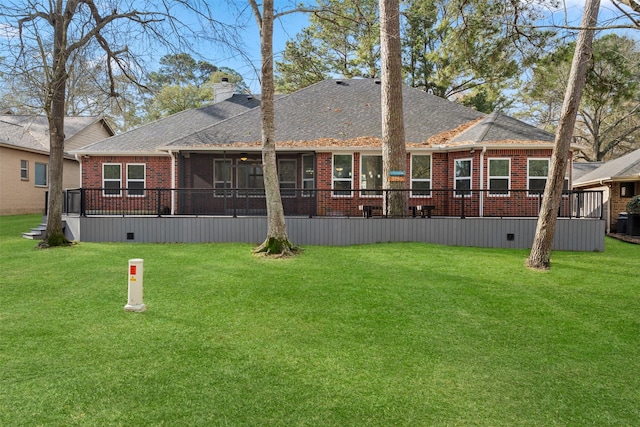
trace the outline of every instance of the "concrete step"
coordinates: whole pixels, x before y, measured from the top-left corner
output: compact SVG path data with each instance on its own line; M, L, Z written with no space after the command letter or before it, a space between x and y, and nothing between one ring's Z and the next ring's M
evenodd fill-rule
M40 223L37 227L33 228L28 232L23 232L22 235L23 238L34 240L42 240L44 236L47 227L45 223ZM62 226L63 230L65 229L66 225L66 224L63 220Z
M39 224L36 228L31 228L30 232L26 232L22 233L22 237L27 239L38 240L42 240L44 233L46 230L46 224Z

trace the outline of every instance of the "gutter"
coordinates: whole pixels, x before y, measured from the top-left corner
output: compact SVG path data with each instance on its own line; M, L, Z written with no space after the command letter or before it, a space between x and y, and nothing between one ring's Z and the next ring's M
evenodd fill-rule
M80 178L79 182L80 184L80 188L84 187L83 186L83 179L82 181L83 175L83 165L82 160L81 160L79 155L78 154L74 154L75 159L79 164L79 168Z
M611 231L610 224L611 226L611 213L612 209L611 207L612 197L611 190L611 186L610 184L605 187L606 188L608 204L607 212L606 227L606 232L608 235ZM604 186L604 183L602 179L600 182L600 186Z
M175 160L176 161L173 151L169 150L169 155L171 158L171 216L175 215L175 198L176 180L175 178L176 172Z
M72 150L70 154L82 156L102 157L117 156L166 156L169 154L161 151L144 151L130 152L108 151L96 152L84 151Z

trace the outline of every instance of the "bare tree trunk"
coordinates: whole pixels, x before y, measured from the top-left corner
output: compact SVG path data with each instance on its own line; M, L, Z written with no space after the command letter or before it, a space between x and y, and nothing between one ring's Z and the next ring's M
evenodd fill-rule
M56 16L53 21L54 29L54 43L51 92L46 98L48 102L44 109L49 112L48 116L50 140L50 148L48 174L48 197L46 238L41 242L41 246L60 246L70 243L64 236L62 225L63 181L64 153L64 144L65 136L64 131L67 71L66 73L66 47L67 41L65 20L62 14L62 6L59 2L56 6Z
M550 259L558 210L560 203L570 147L578 109L592 53L592 44L595 30L590 29L596 27L600 0L587 0L586 2L576 46L567 88L556 135L549 174L542 201L535 236L527 263L529 267L539 269L548 269L550 265Z
M406 183L404 175L406 168L406 152L403 113L401 48L399 9L399 0L380 0L380 18L381 54L382 68L381 72L382 143L383 173L383 187L392 190L406 190ZM405 191L390 191L383 204L384 210L389 216L405 216L407 212L407 195Z
M264 0L261 17L255 0L249 0L257 20L261 36L261 53L262 59L261 96L262 132L262 148L263 170L268 223L266 240L254 251L277 255L287 255L292 251L293 246L288 239L277 171L274 116L274 86L273 63L273 47L272 43L274 14L273 5L273 0Z

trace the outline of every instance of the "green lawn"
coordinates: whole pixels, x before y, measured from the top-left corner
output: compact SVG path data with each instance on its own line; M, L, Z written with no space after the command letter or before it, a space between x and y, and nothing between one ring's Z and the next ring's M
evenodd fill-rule
M250 244L85 244L43 251L19 235L38 222L39 216L0 217L0 425L325 426L400 426L437 425L530 426L640 426L640 246L607 239L605 253L554 252L550 272L535 272L523 267L528 251L448 247L415 243L341 247L307 247L296 259L268 260L252 256ZM127 265L130 258L144 258L144 313L127 313Z

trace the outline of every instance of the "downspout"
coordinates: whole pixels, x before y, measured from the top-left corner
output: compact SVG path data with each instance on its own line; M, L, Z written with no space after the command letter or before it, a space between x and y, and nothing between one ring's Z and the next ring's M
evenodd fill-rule
M83 182L82 183L83 173L83 163L81 159L77 153L73 155L79 164L80 183L79 187L82 188Z
M175 198L176 182L175 175L176 173L175 158L174 154L172 150L169 150L169 154L171 158L171 216L175 216Z
M600 185L605 188L607 204L606 205L607 214L606 219L606 234L610 234L611 230L610 223L611 225L611 213L612 209L611 204L612 200L611 197L611 184L607 184L606 187L603 180L600 180ZM604 208L604 201L603 199L603 210ZM604 194L603 197L604 200Z
M484 156L487 149L486 144L481 151L480 160L480 189L479 214L480 217L483 217L484 203ZM474 144L482 142L493 125L497 118L499 114L498 112L494 112L488 115L487 118L480 122L483 127L481 134L474 142Z
M483 216L484 200L485 193L484 195L484 168L485 170L484 161L484 156L488 147L485 146L484 145L480 154L480 197L479 210L479 215L482 219Z

